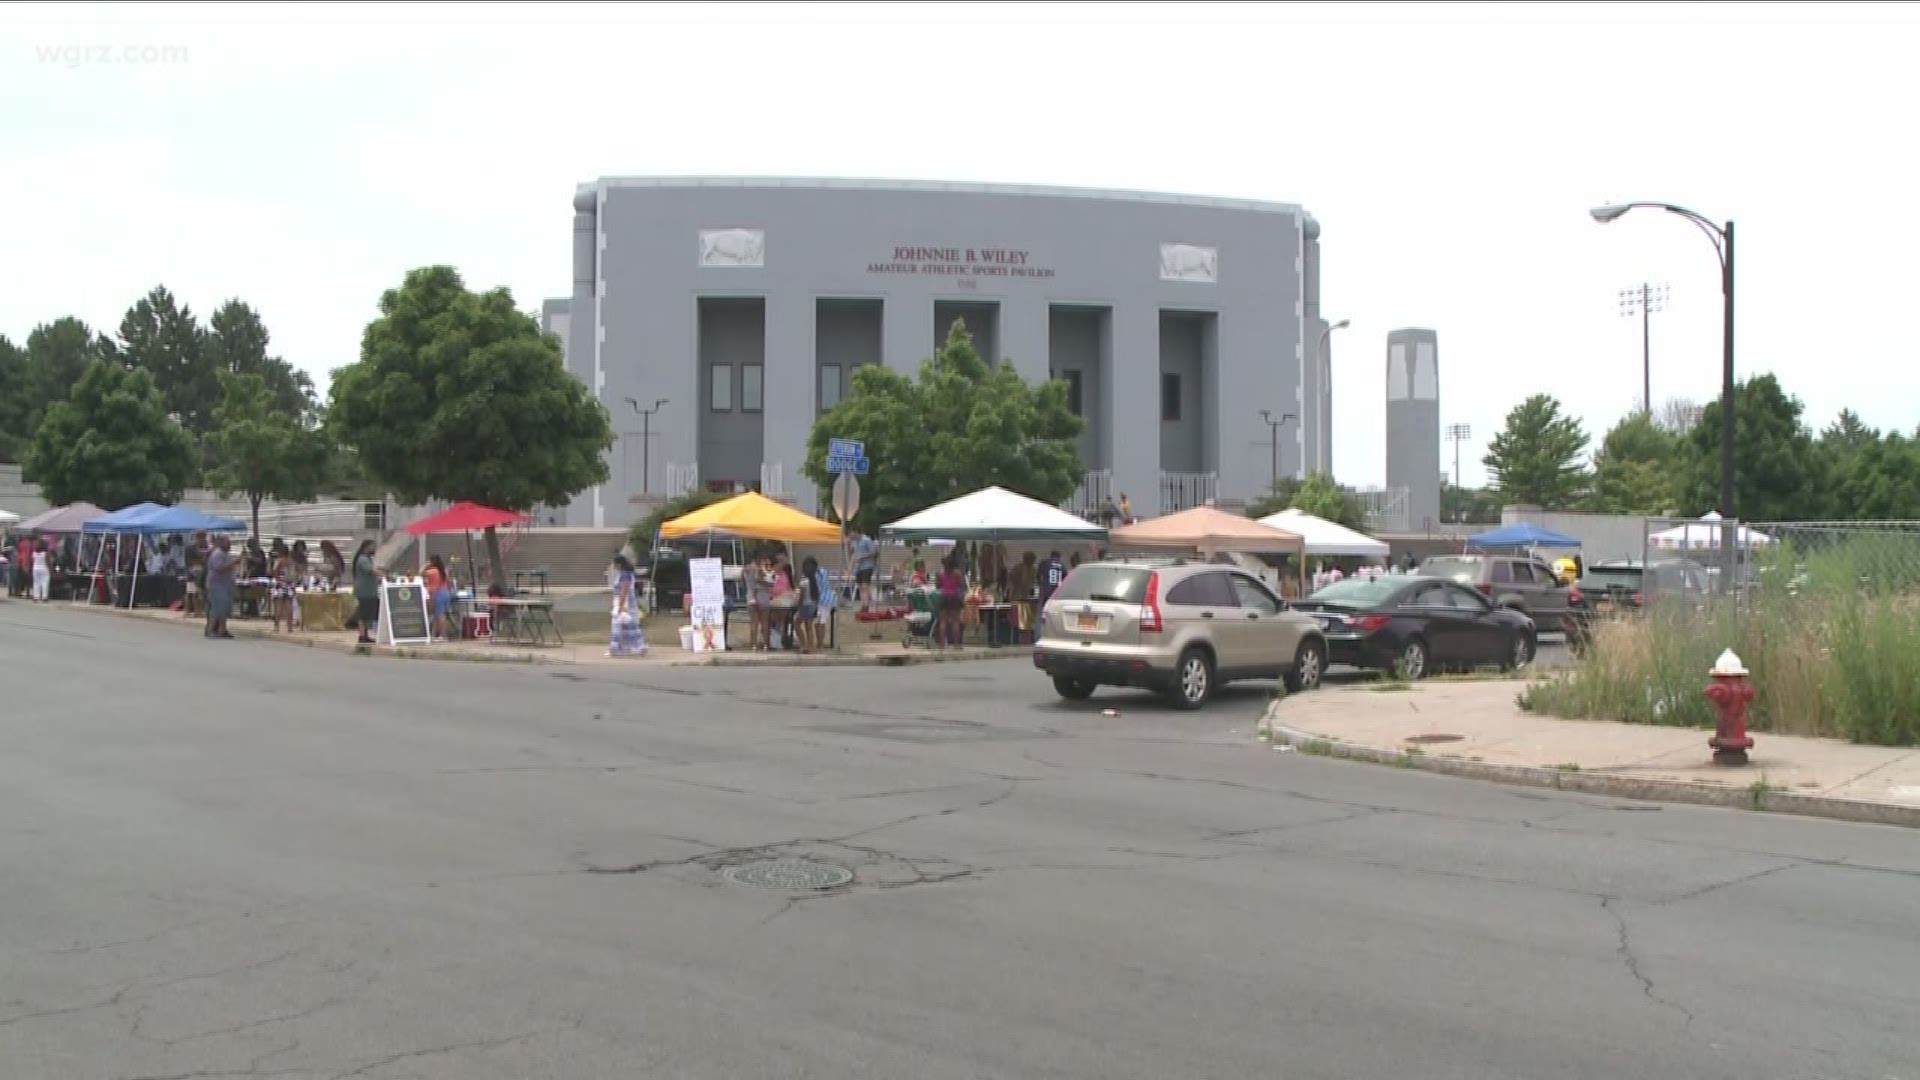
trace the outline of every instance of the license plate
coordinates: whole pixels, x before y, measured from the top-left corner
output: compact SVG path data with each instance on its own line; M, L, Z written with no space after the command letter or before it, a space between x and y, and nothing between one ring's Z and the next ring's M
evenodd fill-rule
M1075 616L1075 629L1084 632L1100 632L1102 628L1102 621L1099 615L1088 613L1082 613Z

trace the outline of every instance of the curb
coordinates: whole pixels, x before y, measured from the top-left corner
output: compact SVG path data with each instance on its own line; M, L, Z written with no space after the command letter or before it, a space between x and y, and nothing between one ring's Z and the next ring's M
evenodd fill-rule
M1284 745L1306 754L1413 769L1473 780L1636 800L1710 806L1767 813L1778 813L1920 829L1920 807L1801 794L1764 785L1757 776L1752 786L1729 786L1686 781L1645 779L1541 767L1487 763L1341 741L1285 726L1276 717L1279 701L1270 704L1260 728L1274 745Z
M724 653L708 658L675 662L673 666L687 667L772 668L829 667L900 667L985 660L1025 658L1028 654L1017 649L1003 648L984 650L965 650L956 652L889 655L833 655L768 657L764 659L731 658Z
M365 646L350 642L336 642L297 635L281 634L246 626L229 627L234 638L270 642L282 645L333 652L341 655L383 657L393 659L475 663L505 663L577 666L577 662L569 658L528 652L474 653L437 653L415 646ZM183 619L175 620L156 618L122 609L102 607L98 605L63 605L58 608L84 614L113 616L132 621L184 630L192 627L192 620Z

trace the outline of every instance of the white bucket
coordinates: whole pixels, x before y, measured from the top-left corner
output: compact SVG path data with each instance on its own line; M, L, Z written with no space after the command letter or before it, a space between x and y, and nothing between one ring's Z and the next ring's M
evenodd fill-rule
M691 652L694 648L694 642L695 628L691 625L684 625L678 628L681 650Z

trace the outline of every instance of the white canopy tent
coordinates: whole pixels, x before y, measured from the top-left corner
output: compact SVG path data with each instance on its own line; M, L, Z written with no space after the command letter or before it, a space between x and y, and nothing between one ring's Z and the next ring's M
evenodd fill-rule
M1710 511L1699 520L1656 532L1647 538L1653 548L1704 550L1718 549L1721 545L1724 528L1719 524L1723 519L1717 511ZM1773 543L1773 538L1762 532L1738 525L1735 540L1737 548L1743 550Z
M1389 545L1341 525L1295 508L1291 508L1258 520L1262 524L1296 534L1303 538L1307 556L1352 557L1385 560L1389 554Z
M11 525L16 524L22 519L17 515L5 510L0 510L0 525Z
M952 541L1061 539L1097 542L1106 539L1108 531L1061 509L995 485L942 503L880 527L882 538L927 541L941 539Z

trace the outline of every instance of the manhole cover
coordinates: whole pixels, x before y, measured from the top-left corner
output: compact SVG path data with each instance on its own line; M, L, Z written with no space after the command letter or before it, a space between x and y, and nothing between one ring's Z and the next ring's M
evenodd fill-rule
M831 889L849 883L853 878L852 872L839 866L806 861L783 860L752 863L728 868L724 872L724 878L735 884L772 890L799 891Z
M1413 736L1406 738L1405 742L1420 744L1448 743L1463 740L1463 736L1456 734L1449 734L1433 733Z

